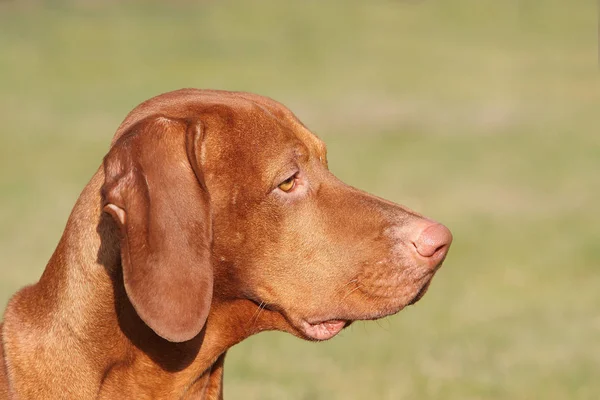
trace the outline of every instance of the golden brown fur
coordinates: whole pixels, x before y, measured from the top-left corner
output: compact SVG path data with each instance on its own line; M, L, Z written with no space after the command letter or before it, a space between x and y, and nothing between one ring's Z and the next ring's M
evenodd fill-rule
M23 399L71 398L76 399L222 399L223 363L227 349L249 336L264 330L282 330L309 340L327 340L353 320L378 318L395 313L420 298L446 255L452 237L447 229L411 211L343 184L328 171L325 146L287 108L270 99L246 93L184 89L155 97L136 107L119 127L104 162L78 198L61 239L39 282L18 292L9 302L0 331L0 398ZM295 187L285 192L277 186L292 176Z

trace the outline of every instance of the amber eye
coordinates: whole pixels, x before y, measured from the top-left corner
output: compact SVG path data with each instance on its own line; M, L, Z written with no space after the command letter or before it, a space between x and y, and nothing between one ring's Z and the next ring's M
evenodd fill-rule
M291 191L295 186L296 182L296 176L294 175L284 181L280 184L278 186L282 191L287 192Z

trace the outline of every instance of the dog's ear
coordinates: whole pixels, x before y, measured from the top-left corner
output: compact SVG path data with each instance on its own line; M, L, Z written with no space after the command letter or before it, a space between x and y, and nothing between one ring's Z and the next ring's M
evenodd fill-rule
M121 234L121 255L125 290L138 315L159 336L174 343L190 340L202 330L208 316L213 292L213 273L210 257L212 234L209 198L197 160L202 140L202 124L198 121L192 122L153 116L138 122L115 143L104 160L105 182L102 189L104 211L110 214L119 226Z

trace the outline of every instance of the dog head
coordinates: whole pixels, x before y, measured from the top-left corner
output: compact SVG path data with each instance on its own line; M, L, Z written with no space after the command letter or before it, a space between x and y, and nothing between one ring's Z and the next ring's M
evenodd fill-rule
M447 228L408 209L346 185L329 172L325 144L313 134L283 105L265 97L245 93L187 90L162 95L143 103L131 112L117 132L110 151L105 159L104 210L114 218L121 230L121 253L124 283L128 296L139 315L157 334L170 341L185 341L197 335L204 325L213 301L248 299L280 318L279 328L306 339L319 340L329 339L354 320L374 319L395 313L421 298L446 255L453 238Z

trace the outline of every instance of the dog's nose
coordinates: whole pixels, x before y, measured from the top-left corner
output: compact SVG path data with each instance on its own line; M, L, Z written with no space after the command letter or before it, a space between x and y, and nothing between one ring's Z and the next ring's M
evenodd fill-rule
M413 243L418 254L423 257L428 259L433 265L437 265L445 257L447 253L453 238L451 233L448 228L441 224L437 223L432 223L424 228Z

